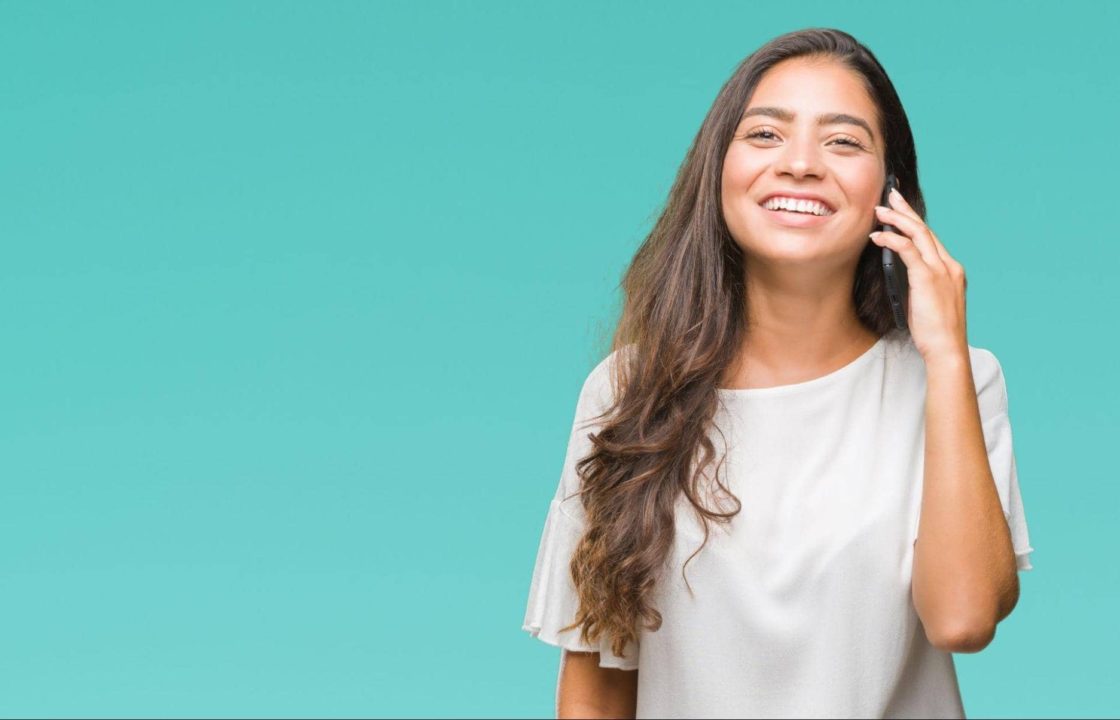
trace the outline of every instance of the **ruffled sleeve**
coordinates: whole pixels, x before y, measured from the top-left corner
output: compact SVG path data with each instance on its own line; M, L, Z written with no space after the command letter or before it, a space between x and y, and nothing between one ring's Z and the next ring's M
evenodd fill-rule
M522 629L546 643L573 651L599 652L599 667L633 670L638 668L638 644L635 640L627 645L622 656L615 655L610 646L610 639L605 633L595 645L582 642L579 627L564 631L560 629L574 622L579 600L570 571L570 561L583 533L586 517L578 494L580 481L576 473L576 463L594 449L587 435L598 431L602 421L596 422L592 419L608 407L611 399L610 389L609 364L616 357L613 352L589 374L582 387L558 487L548 509L534 567Z
M1009 527L1018 570L1031 570L1030 554L1033 550L1030 544L1022 497L1018 480L1008 408L1008 398L1005 380L1001 365L994 354L985 349L973 348L973 373L976 384L984 437L991 469L1005 518Z

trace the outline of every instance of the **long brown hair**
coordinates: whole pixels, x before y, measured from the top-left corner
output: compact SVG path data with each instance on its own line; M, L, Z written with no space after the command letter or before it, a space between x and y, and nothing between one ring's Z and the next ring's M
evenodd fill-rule
M836 29L812 28L779 35L742 61L718 93L680 167L661 214L623 276L623 309L610 345L618 360L611 364L612 404L599 418L607 418L599 432L588 435L594 448L576 464L587 525L569 566L580 600L576 620L564 630L580 626L583 639L594 644L607 632L614 653L621 656L628 642L638 640L638 619L651 631L661 627L661 615L651 604L653 589L673 545L677 499L683 492L702 521L706 546L709 520L728 522L742 506L718 476L724 457L716 465L716 485L735 507L728 513L705 507L700 501L700 477L717 454L710 436L721 380L741 347L745 331L745 278L742 253L725 226L720 203L723 160L746 105L765 72L780 61L804 56L838 61L860 75L877 108L877 120L886 146L886 171L895 173L907 202L924 218L925 206L918 180L916 152L908 119L892 83L873 53L849 34ZM880 337L894 328L883 280L881 249L869 240L858 261L852 299L860 323Z

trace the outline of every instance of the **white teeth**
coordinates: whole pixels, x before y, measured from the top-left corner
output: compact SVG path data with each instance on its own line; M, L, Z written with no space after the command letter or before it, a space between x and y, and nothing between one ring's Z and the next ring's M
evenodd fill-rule
M833 214L822 204L814 201L780 197L774 197L764 203L764 207L771 210L776 210L780 209L823 216Z

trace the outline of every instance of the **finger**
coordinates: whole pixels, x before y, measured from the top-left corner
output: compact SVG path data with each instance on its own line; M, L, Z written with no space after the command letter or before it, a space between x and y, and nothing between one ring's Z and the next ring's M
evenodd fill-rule
M929 266L924 256L909 237L888 231L878 231L871 234L871 240L880 246L884 246L889 248L900 256L905 264L908 272L930 270Z
M949 254L935 233L930 229L929 234L931 239L937 249L949 274L955 277L959 273L960 279L967 288L967 279L965 275L963 266Z
M908 213L911 217L921 221L928 235L930 242L936 251L948 273L955 278L959 279L965 289L967 289L967 279L963 266L950 255L944 245L933 231L912 208L901 193L895 189L889 195L892 205L897 210Z
M918 222L924 222L920 215L912 208L898 189L893 187L891 191L888 195L888 206L896 210L904 213L908 215Z
M945 248L943 244L932 230L930 230L929 235L932 242L944 264L948 267L954 259L952 257Z
M924 223L902 212L882 206L876 206L876 212L880 221L894 226L903 233L910 237L927 264L932 269L946 270L945 264L929 236L928 229Z
M912 207L898 189L893 189L888 195L891 208L905 213L917 221L925 224L925 222L917 212ZM934 232L926 225L927 229L940 258L947 264L951 257Z

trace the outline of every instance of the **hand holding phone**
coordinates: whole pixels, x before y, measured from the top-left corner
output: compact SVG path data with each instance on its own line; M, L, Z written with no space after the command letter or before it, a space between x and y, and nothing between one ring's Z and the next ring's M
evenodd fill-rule
M903 330L908 329L907 319L908 279L905 264L899 256L889 248L884 246L882 250L882 262L888 295L888 299L896 327ZM888 173L880 203L883 207L891 207L889 200L890 191L898 187L897 179L893 173ZM880 230L897 233L897 229L890 224L880 223Z

